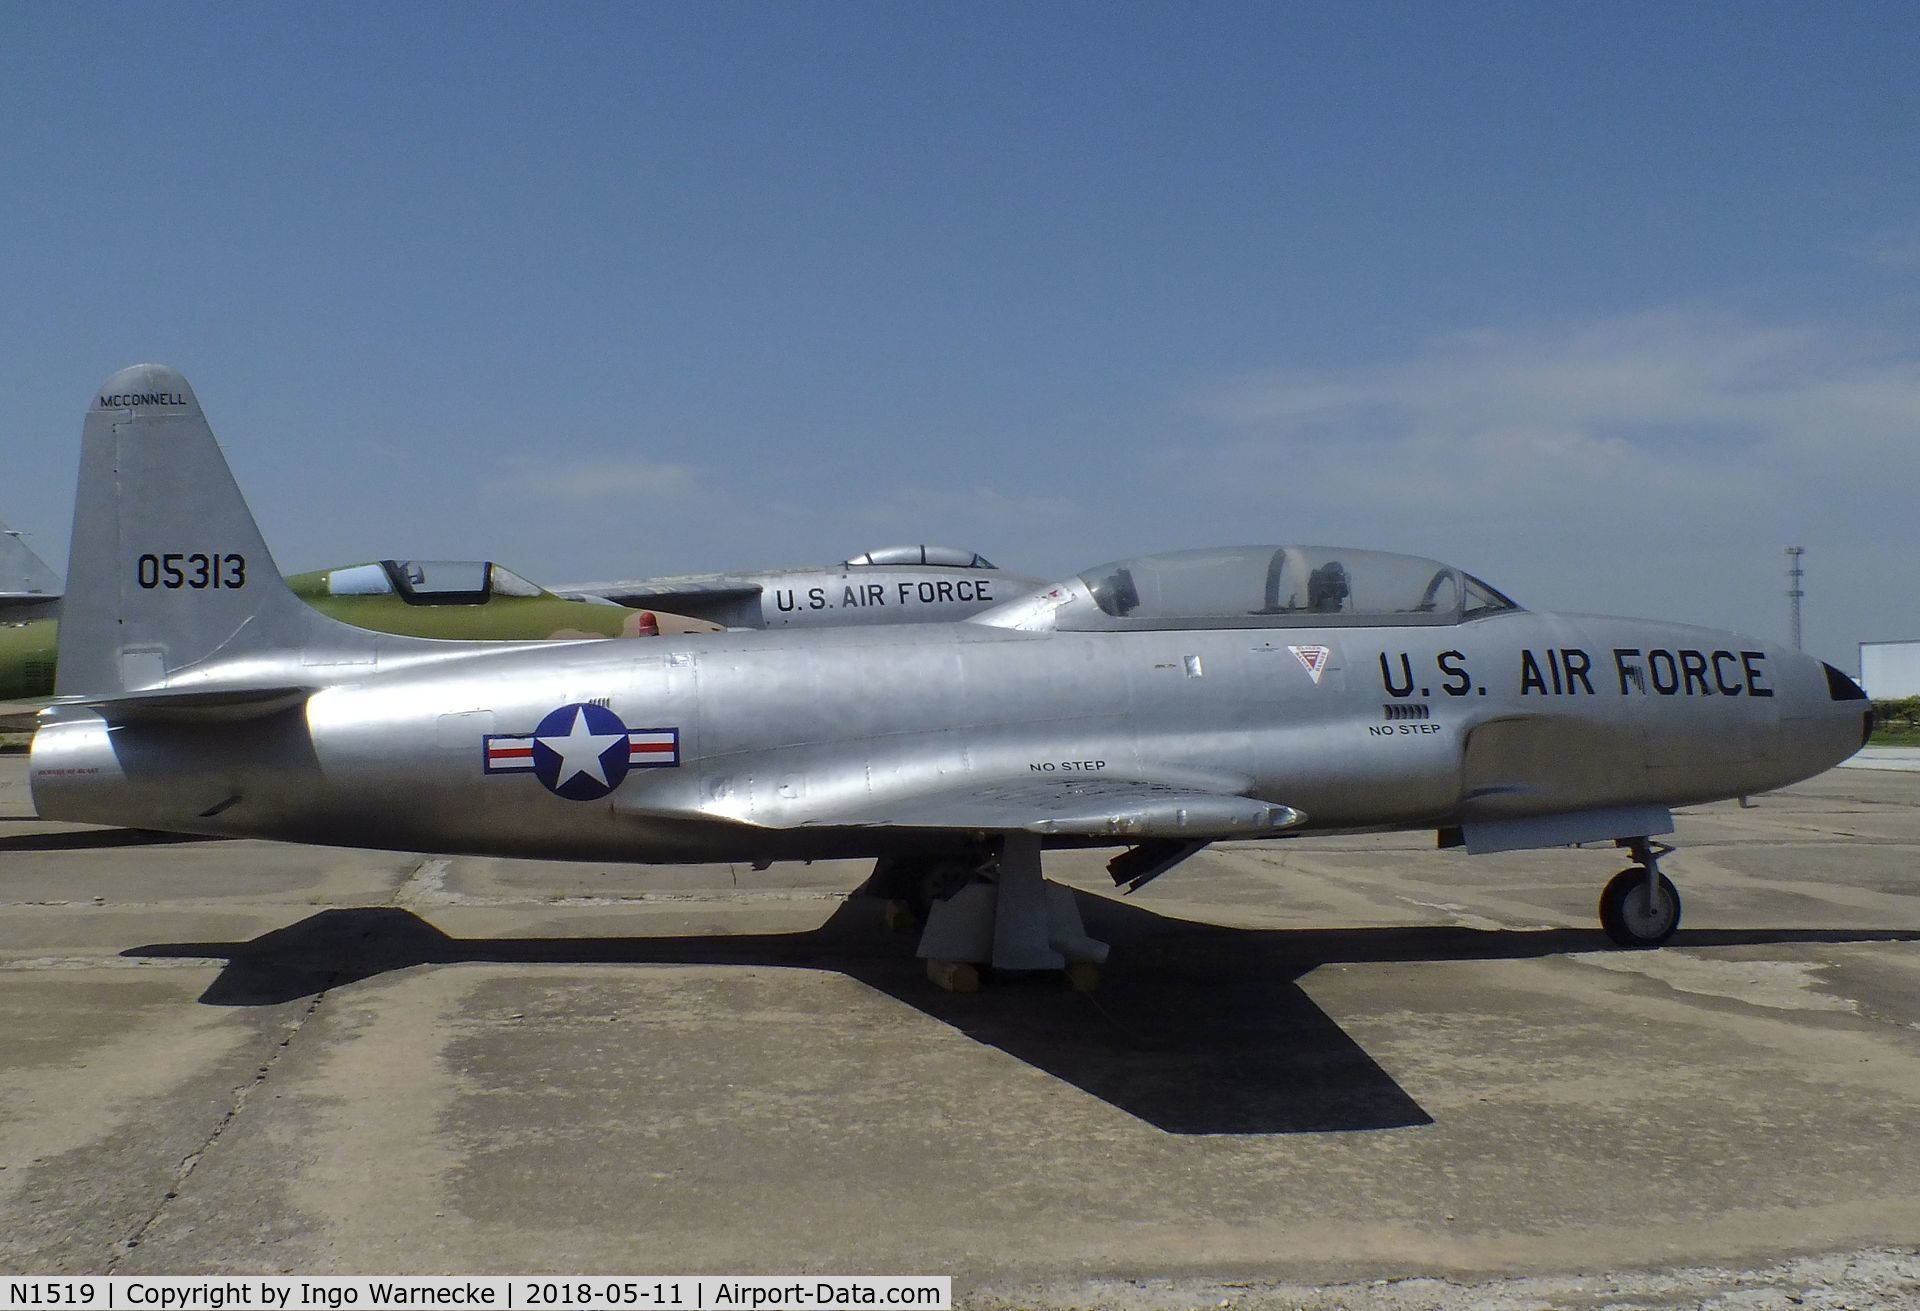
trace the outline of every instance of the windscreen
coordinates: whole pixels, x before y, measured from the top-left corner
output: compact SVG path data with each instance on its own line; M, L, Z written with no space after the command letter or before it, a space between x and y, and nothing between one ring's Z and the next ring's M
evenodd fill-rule
M383 566L378 564L365 564L331 570L327 576L327 594L338 596L391 595L394 590L392 582Z

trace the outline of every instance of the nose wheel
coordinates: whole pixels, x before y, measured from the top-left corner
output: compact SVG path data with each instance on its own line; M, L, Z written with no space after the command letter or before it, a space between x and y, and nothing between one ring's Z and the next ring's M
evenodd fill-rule
M1599 915L1603 929L1615 944L1628 949L1651 949L1667 943L1677 930L1681 915L1681 899L1673 883L1658 869L1658 858L1672 849L1643 838L1624 843L1642 863L1619 872L1604 888L1599 903Z

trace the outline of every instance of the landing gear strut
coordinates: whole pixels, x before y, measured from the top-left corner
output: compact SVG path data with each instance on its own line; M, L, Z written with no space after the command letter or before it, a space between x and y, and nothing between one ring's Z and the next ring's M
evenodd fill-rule
M1087 992L1097 986L1099 966L1107 959L1107 945L1087 936L1072 891L1044 881L1041 868L1041 845L1039 837L1015 833L984 847L971 857L955 854L924 861L899 860L884 872L892 887L924 926L915 954L927 962L929 980L950 991L967 992L978 988L982 967L1018 971L1061 971L1070 987Z
M1599 901L1599 915L1603 929L1614 943L1626 949L1645 949L1658 947L1670 940L1680 925L1681 899L1673 883L1659 870L1658 861L1673 848L1645 837L1620 840L1640 864L1621 871L1606 886Z

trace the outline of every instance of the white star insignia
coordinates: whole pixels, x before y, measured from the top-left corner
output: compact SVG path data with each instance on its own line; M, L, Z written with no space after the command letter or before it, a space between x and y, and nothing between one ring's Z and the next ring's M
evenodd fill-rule
M566 736L542 736L536 740L560 756L559 772L553 786L562 788L576 775L585 774L604 787L610 786L601 758L614 744L625 740L625 734L594 734L586 726L584 709L577 709L574 723Z

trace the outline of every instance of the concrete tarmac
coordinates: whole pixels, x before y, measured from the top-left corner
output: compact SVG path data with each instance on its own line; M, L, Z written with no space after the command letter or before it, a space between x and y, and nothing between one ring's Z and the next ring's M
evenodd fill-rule
M1631 954L1608 948L1593 918L1599 888L1624 861L1603 848L1471 858L1419 834L1217 847L1129 899L1116 898L1095 853L1048 858L1115 955L1092 997L1036 978L957 997L935 991L871 902L842 899L866 874L858 865L655 868L363 853L250 842L162 841L35 820L19 755L0 763L0 1273L948 1273L963 1306L1920 1306L1920 780L1899 772L1837 771L1776 795L1685 811L1666 868L1686 898L1685 928L1666 950Z

